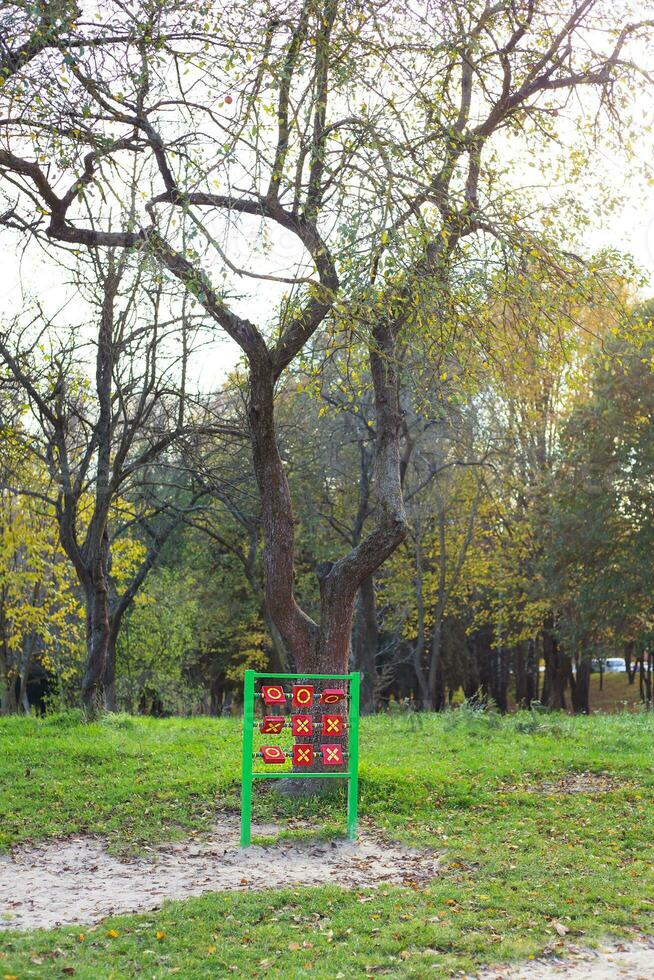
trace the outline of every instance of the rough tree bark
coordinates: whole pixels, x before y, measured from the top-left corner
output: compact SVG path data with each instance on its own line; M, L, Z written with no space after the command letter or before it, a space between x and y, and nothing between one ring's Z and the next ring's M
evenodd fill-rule
M634 662L634 658L635 640L629 640L624 642L623 649L623 653L625 661L625 666L629 685L633 685L635 680L635 676L638 666L637 658Z
M362 674L361 693L361 714L372 714L376 708L377 657L379 642L379 632L374 581L373 576L368 576L361 584L357 599L355 625L353 639L354 668Z
M546 621L542 632L543 652L545 663L545 675L543 680L542 697L542 703L555 710L566 710L566 700L565 693L571 677L571 666L570 659L562 649L554 632L553 619L550 615Z
M348 669L354 605L358 588L383 562L406 536L407 530L400 480L400 433L401 419L398 391L399 381L396 360L396 336L393 324L378 322L373 327L373 344L369 353L375 400L376 438L376 483L378 506L376 525L348 554L336 561L321 563L316 569L320 590L320 621L316 624L297 604L294 594L294 521L291 497L275 435L274 386L279 371L268 351L250 356L250 397L248 411L252 440L254 469L260 492L264 533L264 579L268 609L299 671L345 673Z
M571 671L570 678L572 707L575 714L590 714L589 697L591 670L591 658L582 651L580 655L576 657L576 672Z
M108 564L109 556L109 544L108 533L105 526L100 542L99 554L95 556L89 572L90 581L85 590L86 616L87 655L82 684L82 703L87 710L94 713L101 707L102 683L106 665L110 629L109 612Z

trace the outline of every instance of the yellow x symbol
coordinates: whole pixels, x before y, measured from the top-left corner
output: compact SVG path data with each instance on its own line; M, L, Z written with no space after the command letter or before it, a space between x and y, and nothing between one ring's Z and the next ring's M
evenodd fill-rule
M310 761L309 751L307 750L298 749L298 761L301 762Z
M327 724L327 728L328 732L337 731L339 726L338 721L332 719L328 719Z
M327 754L329 761L338 759L338 750L336 749L327 749Z
M308 722L305 720L299 720L296 725L297 731L300 732L308 732Z

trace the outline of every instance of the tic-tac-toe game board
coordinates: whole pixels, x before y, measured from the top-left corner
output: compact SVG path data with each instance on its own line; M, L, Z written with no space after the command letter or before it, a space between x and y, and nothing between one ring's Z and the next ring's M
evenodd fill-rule
M356 672L338 675L310 674L272 674L247 670L245 674L244 695L241 818L241 847L247 847L251 841L252 786L256 780L274 778L339 778L348 780L347 831L350 840L356 837L358 794L358 762L360 674Z

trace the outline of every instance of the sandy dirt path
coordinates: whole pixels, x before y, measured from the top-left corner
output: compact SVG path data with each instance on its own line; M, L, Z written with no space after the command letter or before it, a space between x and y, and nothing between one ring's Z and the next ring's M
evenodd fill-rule
M633 942L607 944L596 950L568 946L560 956L537 959L524 964L492 968L477 975L479 980L554 980L558 978L562 980L652 980L654 976L654 939L643 938Z
M153 850L147 859L123 861L109 854L103 841L80 836L13 850L12 855L0 857L0 929L48 928L71 923L89 924L113 914L157 909L164 900L196 896L205 892L333 883L348 888L374 887L382 883L409 883L427 880L438 874L439 855L395 847L363 835L355 844L344 840L316 843L281 842L267 846L253 846L242 852L238 846L238 821L227 817L206 840L174 843ZM274 834L277 828L266 826L252 827L256 835Z

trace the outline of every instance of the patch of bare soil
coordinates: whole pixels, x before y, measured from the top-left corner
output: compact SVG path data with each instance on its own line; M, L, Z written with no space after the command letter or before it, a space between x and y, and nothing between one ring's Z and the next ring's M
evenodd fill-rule
M277 887L333 883L348 888L374 887L382 883L413 883L427 880L438 875L439 857L434 853L413 851L363 836L355 843L343 840L305 843L281 841L240 851L238 819L224 818L207 840L170 844L152 851L147 859L121 860L110 855L102 841L84 836L52 841L31 848L16 848L10 856L0 857L0 929L49 928L65 924L92 923L112 914L150 910L160 907L164 900L196 896L208 891L253 890ZM257 836L275 834L278 828L267 826L252 827Z
M523 792L548 795L584 793L589 794L597 794L609 792L626 785L613 777L603 774L588 772L580 772L565 775L559 779L550 781L543 781L531 784L511 785L506 785L501 788L505 792Z
M536 959L525 964L495 967L478 974L476 980L553 980L558 977L564 980L652 980L654 976L654 939L641 939L633 942L608 944L596 950L591 950L570 946L564 950L565 955L549 956Z

